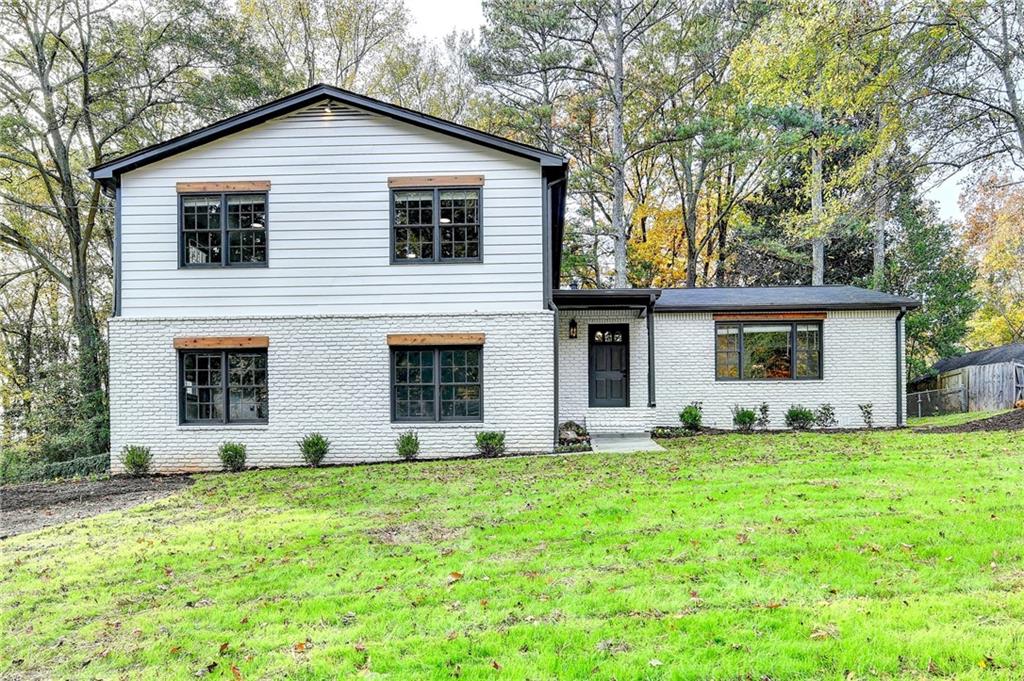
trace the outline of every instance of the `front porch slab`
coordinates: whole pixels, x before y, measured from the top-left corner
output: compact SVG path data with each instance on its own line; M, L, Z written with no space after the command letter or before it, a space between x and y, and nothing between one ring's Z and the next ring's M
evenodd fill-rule
M619 453L627 453L651 451L665 451L664 447L652 440L648 433L604 433L591 435L591 447L594 452Z

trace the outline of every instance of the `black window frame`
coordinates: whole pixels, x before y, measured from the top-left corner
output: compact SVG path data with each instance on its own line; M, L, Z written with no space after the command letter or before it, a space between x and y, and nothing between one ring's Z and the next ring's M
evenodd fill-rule
M394 265L441 264L482 263L484 256L483 187L478 185L460 185L443 187L413 186L389 189L389 233L390 263ZM474 191L477 195L478 222L477 226L478 256L471 258L442 258L441 252L440 193L445 191ZM396 194L406 192L423 192L432 191L433 239L433 257L429 259L423 258L396 258L395 248L396 244L395 205Z
M800 381L819 381L824 379L824 349L825 343L823 322L817 319L803 320L784 320L765 318L740 321L721 321L715 323L714 343L715 367L715 380L730 382L777 382ZM790 373L789 378L744 378L744 328L745 324L756 325L770 324L780 326L789 325ZM819 340L817 370L817 376L797 376L798 351L797 340L797 327L807 325L817 326ZM737 377L721 376L719 370L719 360L718 341L719 329L724 327L738 328L738 341Z
M269 423L270 383L270 372L268 352L266 348L231 348L229 349L197 349L179 350L177 359L178 367L178 395L179 425L191 427L237 425L265 425ZM221 384L223 392L222 418L218 420L209 419L203 420L186 420L185 379L185 357L192 354L219 354L221 358ZM266 411L267 417L263 419L246 419L232 420L230 414L230 365L229 358L231 354L262 355L265 360L267 381L266 390L267 398Z
M255 190L251 191L231 190L233 191L187 192L179 192L177 200L178 214L178 269L250 268L265 268L269 266L270 249L269 244L270 235L269 216L270 210L268 190ZM264 223L265 259L261 262L231 262L229 234L227 208L228 197L262 195L264 203ZM217 263L188 263L186 257L184 218L184 199L191 197L219 197L220 209L221 260Z
M484 345L459 345L413 346L399 345L389 347L390 414L392 423L482 423L484 419ZM441 417L441 365L440 352L458 350L473 350L479 352L479 417ZM432 384L434 391L434 413L432 417L398 417L397 410L396 359L397 353L405 351L433 351L434 380Z

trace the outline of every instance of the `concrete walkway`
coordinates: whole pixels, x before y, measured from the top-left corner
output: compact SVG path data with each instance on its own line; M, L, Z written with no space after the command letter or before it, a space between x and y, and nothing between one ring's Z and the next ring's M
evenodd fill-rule
M594 452L625 453L652 451L665 451L665 448L653 441L647 433L617 433L613 434L591 434L591 447Z

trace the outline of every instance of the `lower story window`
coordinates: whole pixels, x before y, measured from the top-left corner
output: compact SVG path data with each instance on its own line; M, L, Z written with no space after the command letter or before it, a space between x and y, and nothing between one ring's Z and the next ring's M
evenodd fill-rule
M482 421L482 347L399 347L391 349L392 377L392 413L394 421Z
M186 423L266 423L268 418L267 354L265 350L200 350L180 352L179 361L181 422Z
M822 354L821 349L822 328L820 322L753 322L719 323L716 327L716 378L720 380L740 379L745 380L772 380L821 379Z

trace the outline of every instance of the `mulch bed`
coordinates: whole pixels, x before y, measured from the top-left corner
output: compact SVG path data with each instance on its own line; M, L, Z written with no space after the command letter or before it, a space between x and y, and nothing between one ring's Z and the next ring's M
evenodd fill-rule
M0 539L58 524L88 517L109 511L127 508L165 497L193 483L189 476L160 476L136 478L118 476L104 479L30 483L0 486Z
M991 417L972 421L958 425L916 429L918 432L933 433L963 433L993 431L1003 431L1024 430L1024 409L1013 409L1015 410Z

